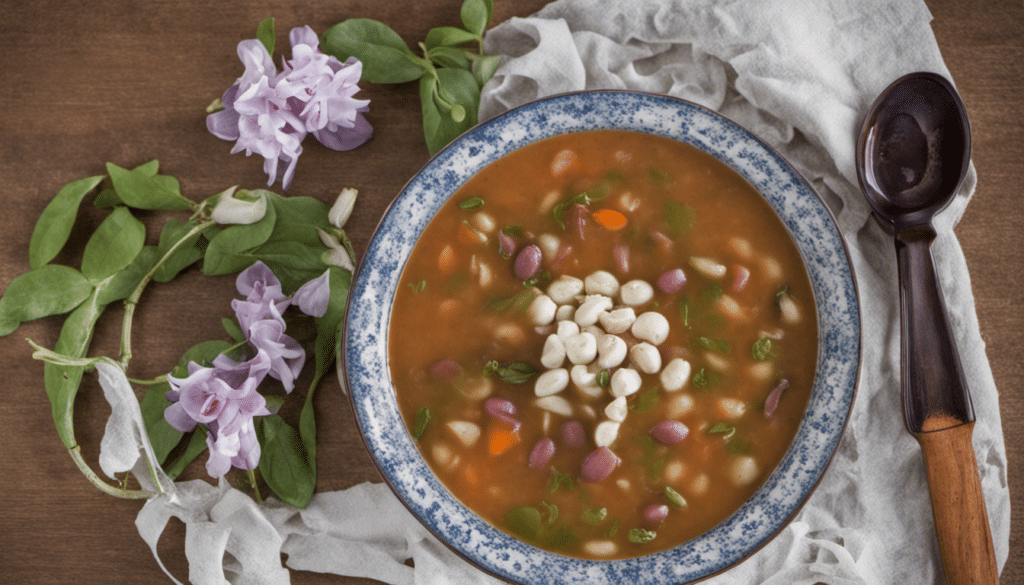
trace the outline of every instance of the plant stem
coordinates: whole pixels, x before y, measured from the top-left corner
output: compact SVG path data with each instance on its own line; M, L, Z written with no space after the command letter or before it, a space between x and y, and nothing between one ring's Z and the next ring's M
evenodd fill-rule
M166 262L169 257L191 237L214 225L213 221L208 220L198 224L170 247L164 256L160 258L142 279L134 291L124 302L125 307L122 328L121 351L120 365L126 370L131 357L131 329L135 308L143 291L157 270Z
M117 497L125 499L147 499L157 494L142 490L128 490L110 485L97 476L95 472L88 466L81 454L80 446L76 446L69 449L70 455L80 470L92 484L105 493Z
M249 479L250 485L252 486L255 498L257 504L263 504L264 502L259 490L256 479L255 473L256 472L252 469L247 470L247 475Z
M129 382L139 385L148 386L157 385L163 383L167 381L167 377L168 376L164 375L150 380L143 380L131 378L128 378Z

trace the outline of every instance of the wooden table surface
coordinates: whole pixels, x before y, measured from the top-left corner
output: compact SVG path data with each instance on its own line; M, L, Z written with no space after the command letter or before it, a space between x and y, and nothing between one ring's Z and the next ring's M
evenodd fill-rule
M287 46L287 30L307 23L318 32L348 17L370 17L388 23L408 41L418 42L432 26L458 23L460 0L415 3L347 0L332 3L166 0L161 2L90 0L73 2L5 2L0 32L0 172L3 193L0 217L0 288L28 269L27 250L32 225L48 200L68 181L100 173L107 161L130 167L158 157L164 172L180 177L184 194L201 199L236 183L255 188L265 183L260 159L228 154L231 144L214 138L205 131L204 108L241 73L234 49L267 15L277 18L278 46ZM1024 399L1020 390L1024 377L1024 298L1021 187L1023 180L1024 8L1019 0L928 0L939 45L971 115L979 187L957 230L969 264L982 332L1000 395L1014 517L1004 583L1024 583L1024 490ZM0 446L0 583L168 583L133 524L141 502L114 499L95 490L79 472L56 435L42 381L42 365L32 360L25 336L52 347L60 321L52 317L28 324L0 342ZM362 95L372 99L370 118L377 132L370 144L349 153L331 153L308 138L290 194L312 196L330 203L342 187L356 187L362 193L348 229L360 253L387 205L428 158L421 136L418 94L414 85L374 86L364 83ZM217 317L228 314L226 302L234 296L233 278L206 278L194 274L148 290L137 312L133 375L159 376L195 341L222 337ZM318 396L320 490L336 490L379 478L357 434L349 405L333 378ZM108 410L96 384L85 384L76 405L78 439L94 468ZM163 560L181 580L187 579L182 525L174 520L158 546ZM99 323L94 353L116 355L120 316L116 315ZM497 0L495 22L536 12L545 0ZM293 583L361 583L367 581L307 573L293 573ZM98 215L87 215L80 225L95 228Z

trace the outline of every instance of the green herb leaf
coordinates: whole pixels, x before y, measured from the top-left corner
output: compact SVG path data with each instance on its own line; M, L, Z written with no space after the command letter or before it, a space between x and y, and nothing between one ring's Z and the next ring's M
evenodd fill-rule
M581 520L587 524L596 527L607 518L607 508L602 508L600 509L587 509L582 512L581 516Z
M152 210L177 211L189 210L193 207L194 203L182 195L177 180L172 177L149 176L142 170L133 169L129 170L107 162L106 167L114 189L118 198L128 206L139 209Z
M646 412L652 408L657 403L659 396L659 390L657 386L654 386L639 393L636 398L629 406L629 410L633 412L640 413Z
M638 528L635 528L630 530L627 537L630 542L636 544L644 544L651 541L657 537L656 532Z
M52 315L63 314L72 311L90 297L94 287L79 271L67 266L47 264L17 277L9 284L0 299L0 336L4 336L14 331L21 323Z
M752 357L758 361L768 361L774 358L777 354L777 352L772 339L768 337L763 337L753 344L752 349Z
M316 475L299 434L278 415L270 415L258 418L257 434L261 447L261 455L258 468L266 483L280 499L298 508L303 508L307 505L315 487Z
M362 78L372 83L401 83L419 79L427 70L427 63L415 55L395 31L381 22L369 19L348 19L327 29L321 37L320 47L327 54L334 56L343 62L354 56L362 62L363 68Z
M497 312L504 312L511 311L516 312L524 310L532 303L537 294L533 288L529 288L521 292L511 296L494 299L488 302L486 306L488 311Z
M237 343L244 341L246 337L237 321L234 319L225 317L221 319L222 326L227 334Z
M417 413L414 423L413 434L414 439L418 441L426 429L431 419L431 415L429 409L426 407L421 407Z
M157 261L157 248L153 246L144 246L142 250L128 267L96 283L96 301L99 305L104 306L116 301L124 299L133 293L144 277L150 271Z
M426 280L421 280L415 283L409 283L408 285L414 293L422 293L425 289L427 284Z
M679 300L679 311L680 319L685 327L690 328L690 305L688 297L684 295Z
M171 479L177 478L191 462L198 458L201 454L207 450L206 433L201 430L198 430L191 433L191 437L188 444L182 453L170 464L164 466L165 471Z
M60 366L50 363L44 363L44 382L48 398L51 403L52 413L59 437L67 448L74 448L77 444L74 434L74 425L73 412L75 397L79 388L84 368L79 366ZM71 312L65 320L54 348L54 352L73 357L83 357L87 352L96 323L104 308L96 302L96 290L87 299ZM53 265L46 265L41 270Z
M552 211L553 216L556 222L563 229L565 229L565 222L564 217L567 210L574 204L588 205L592 202L587 193L585 192L577 195L562 203L555 205Z
M469 31L456 27L444 26L434 28L429 31L424 42L428 50L438 47L455 47L470 42L478 40L479 36Z
M536 508L530 507L520 507L512 510L505 514L504 519L505 523L513 533L522 538L530 541L535 540L541 533L542 525L541 514Z
M140 405L147 433L159 463L163 464L171 450L180 443L184 433L171 426L164 418L164 411L172 404L164 395L171 389L170 385L165 382L149 388L143 398Z
M168 282L178 275L181 271L204 257L204 251L197 246L202 235L200 231L189 237L157 268L152 279L157 282ZM190 220L183 223L175 218L169 218L165 224L160 236L158 247L158 255L161 259L167 254L171 247L178 243L193 229L199 225L198 221Z
M730 353L730 347L728 341L724 339L714 339L701 336L697 338L698 345L704 349L715 353L728 354Z
M617 532L619 524L619 518L614 518L613 522L610 528L605 533L606 538L610 538L614 537Z
M564 487L571 492L575 491L575 485L570 475L560 473L556 468L552 467L553 476L550 484L549 493L554 493L561 488Z
M503 382L514 384L522 384L528 382L537 372L537 368L529 363L523 362L512 362L501 365L493 365L498 363L493 361L487 364L484 369L484 375L489 376L496 373Z
M44 209L34 228L29 245L29 259L31 268L38 268L52 261L63 247L69 236L77 215L80 204L86 195L94 190L104 177L100 175L74 181L64 186Z
M724 440L728 440L735 434L736 430L734 426L728 423L720 422L714 425L705 432L708 434L721 434L723 439Z
M484 204L484 200L478 197L472 197L474 198L467 199L459 203L459 207L464 210L473 210L481 208Z
M480 55L472 59L470 70L478 84L481 88L491 79L502 61L500 55Z
M603 388L607 387L610 383L610 373L608 369L603 369L598 371L596 375L596 381L598 385Z
M711 386L712 379L705 368L701 368L692 378L692 385L696 388L706 388Z
M687 504L686 499L670 486L665 486L663 492L666 502L673 507L679 509L687 508Z
M452 47L440 46L428 50L427 54L433 63L441 67L457 68L469 70L471 66L470 61L465 50Z
M536 276L524 281L524 286L529 287L546 288L548 284L552 281L552 275L547 271L543 271Z
M435 68L435 75L426 75L421 78L420 93L425 138L430 154L433 155L464 132L476 124L480 93L480 88L472 74L467 70L448 67Z
M275 32L274 19L273 17L269 17L260 22L257 28L257 38L266 49L269 55L273 56L275 47Z
M663 216L668 227L669 236L673 238L678 238L686 236L694 228L696 220L696 214L694 210L685 204L675 201L671 201L666 204Z
M464 0L460 13L462 22L466 29L478 37L482 37L484 31L493 14L493 0Z
M143 248L145 239L145 226L124 207L118 207L101 223L87 242L83 253L81 273L91 280L98 281L108 277L130 265Z
M555 523L559 516L559 510L557 506L553 504L549 504L542 501L540 505L546 510L548 516L547 525L549 526Z

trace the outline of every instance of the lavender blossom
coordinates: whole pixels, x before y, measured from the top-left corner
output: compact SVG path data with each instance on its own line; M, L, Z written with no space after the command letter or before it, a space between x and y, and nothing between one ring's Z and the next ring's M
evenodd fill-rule
M239 293L246 296L245 300L234 299L231 304L243 332L248 336L250 327L255 323L262 320L269 319L280 321L283 329L284 324L282 315L292 301L283 294L281 283L265 263L258 261L238 275L236 279L236 287Z
M310 316L317 317L323 317L327 310L330 298L330 291L329 280L330 274L328 269L319 277L309 281L301 286L292 296L292 300L299 308L304 313Z
M316 35L309 26L293 29L289 36L292 47L292 60L282 62L282 71L278 73L266 48L257 39L239 42L237 54L245 67L243 75L222 96L223 110L209 115L207 121L208 130L219 138L236 141L231 153L245 152L247 156L256 153L264 157L264 171L269 175L268 187L277 180L279 167L282 163L287 166L281 176L283 189L287 189L292 182L298 157L302 151L301 144L307 133L311 133L324 145L335 150L349 150L366 142L372 135L372 128L362 114L368 110L369 100L354 100L362 70L362 64L353 57L341 64L336 58L321 53Z
M249 344L258 350L264 351L268 354L271 364L269 375L274 378L280 380L286 392L290 393L294 387L294 382L300 373L305 361L305 351L298 342L284 333L285 326L283 322L271 319L265 319L252 324L249 329Z
M198 422L208 426L215 424L223 432L230 434L235 432L254 416L263 416L271 413L266 408L266 400L255 390L262 378L257 376L248 376L235 387L222 377L220 369L203 367L192 361L189 365L189 375L185 378L166 377L172 389L166 396L173 404L164 411L165 420L173 427L180 431L187 432L193 430ZM262 360L269 362L270 355L265 355ZM270 370L261 366L264 371Z
M247 470L256 469L261 455L261 449L256 435L254 423L250 420L234 433L227 434L212 431L207 434L207 444L209 451L209 457L206 465L208 474L212 477L219 478L226 474L232 466Z

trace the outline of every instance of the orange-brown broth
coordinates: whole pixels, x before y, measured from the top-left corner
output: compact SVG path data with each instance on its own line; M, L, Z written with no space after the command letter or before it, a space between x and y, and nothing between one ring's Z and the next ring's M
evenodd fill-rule
M607 540L614 523L615 550L598 558L626 558L665 549L695 537L726 518L750 497L780 460L792 439L810 394L817 354L816 326L812 293L797 250L776 215L747 182L714 158L676 141L623 131L593 131L550 138L507 155L469 180L430 222L405 267L393 309L389 339L390 367L401 412L411 430L421 409L429 409L430 421L418 442L427 462L454 495L491 524L510 532L504 516L517 507L536 507L543 520L542 534L533 544L572 556L592 557L584 543ZM558 430L564 419L533 406L533 382L511 385L491 376L492 396L507 398L517 405L521 442L497 457L487 454L487 426L491 423L478 398L468 399L461 391L470 380L478 381L487 362L525 361L544 371L539 360L547 331L538 332L521 311L488 311L488 302L527 290L512 272L513 260L498 255L497 231L478 230L480 211L494 219L496 226L521 225L520 248L543 234L554 234L574 250L554 268L546 258L544 270L584 278L597 269L610 270L622 283L638 277L652 284L663 271L681 266L689 279L683 291L669 296L657 290L652 304L670 319L671 331L660 352L688 357L692 367L691 381L678 393L659 391L657 403L644 413L630 412L611 448L623 462L608 478L596 484L579 481L580 462L594 447L593 430L611 396L590 400L570 387L559 394L575 402L574 416L587 430L588 446L575 451L563 447ZM625 228L613 233L588 220L583 242L567 234L552 217L550 202L562 202L581 192L608 194L588 209L622 208L623 194L629 192L640 202ZM690 256L710 257L730 268L718 285L755 317L742 323L722 316L716 305L701 312L700 300L712 279L703 277L687 263ZM690 429L687 439L668 447L644 438L653 425L665 419L672 398L685 393L694 398L694 408L678 418ZM718 374L712 388L694 388L693 375L709 365L695 339L700 336L730 341L729 370ZM665 201L680 201L694 210L695 226L666 245L650 234L671 233L663 217ZM749 371L755 362L750 347L766 332L782 333L769 380L755 380ZM664 486L670 485L688 501L685 509L672 509L660 526L648 526L640 513L646 505L664 502ZM737 398L747 405L745 415L731 423L737 431L727 440L706 430L724 420L715 405L720 397ZM760 471L748 485L733 486L726 467L741 454L755 458ZM542 436L552 437L558 449L547 470L527 468L530 450ZM473 447L464 447L445 425L454 419L479 424L483 434ZM784 287L801 308L802 322L789 326L781 320L776 296ZM452 383L439 382L428 373L431 363L450 358L460 363L464 373ZM764 399L782 377L791 383L771 418L763 414ZM621 273L613 260L613 247L623 241L632 248L629 274ZM736 264L751 269L749 284L741 293L730 290ZM553 177L552 160L566 149L576 156L564 174ZM628 542L630 529L652 529L658 536L643 545ZM579 521L585 510L606 508L606 519L595 527ZM573 478L573 492L563 486L552 493L553 468ZM781 273L770 279L760 263L765 256L776 260ZM644 375L642 390L628 398L632 405L645 390L658 385L657 375ZM679 297L689 298L690 328L682 325ZM464 210L458 204L476 196L485 202L479 210ZM754 253L750 259L730 241L734 238L746 239ZM481 286L480 267L491 276L486 288ZM552 504L558 508L557 519L549 525ZM696 488L705 474L705 493ZM586 405L597 415L589 418Z

